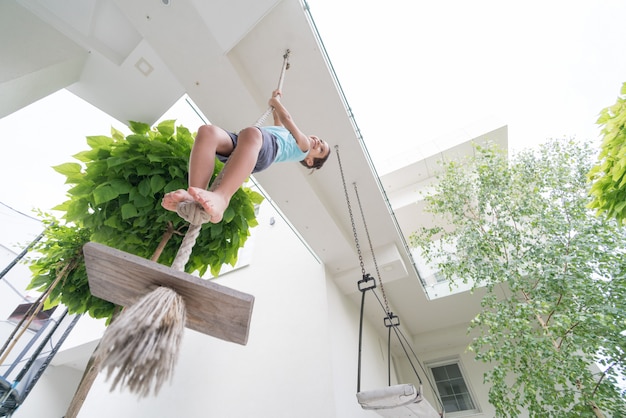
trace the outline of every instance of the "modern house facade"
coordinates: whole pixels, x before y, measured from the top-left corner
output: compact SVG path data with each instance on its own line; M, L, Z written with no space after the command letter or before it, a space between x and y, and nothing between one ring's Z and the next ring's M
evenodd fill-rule
M280 164L253 177L252 186L266 197L258 209L258 224L240 257L241 266L214 279L218 283L255 296L250 336L245 346L222 341L194 331L186 331L172 382L165 385L156 396L141 398L122 389L112 391L104 373L97 377L77 416L82 417L337 417L375 417L381 414L361 408L356 398L361 293L357 283L366 271L384 283L385 304L400 318L400 327L419 359L416 370L396 341L388 347L384 310L370 296L364 313L360 376L361 390L376 389L403 382L423 388L424 398L437 410L444 401L447 416L493 417L482 375L488 366L474 361L467 349L467 326L480 307L479 298L462 289L452 294L420 260L407 244L410 233L426 221L419 198L435 178L438 160L459 158L473 153L472 143L494 142L507 149L507 126L470 129L447 138L420 141L420 148L405 154L387 171L376 171L325 50L308 4L302 0L225 2L192 0L89 0L56 2L20 0L0 4L0 33L13 43L2 46L3 56L11 58L0 66L0 118L64 88L122 122L135 121L154 123L185 94L213 124L238 129L252 124L265 109L268 93L275 88L284 51L290 50L291 62L283 88L289 92L288 106L306 132L314 132L333 145L333 155L323 170L310 174L298 164ZM101 322L82 317L13 416L17 418L63 417L104 328ZM0 280L1 320L6 320L23 300L7 286L24 285L22 277ZM4 322L2 338L11 331L11 322Z

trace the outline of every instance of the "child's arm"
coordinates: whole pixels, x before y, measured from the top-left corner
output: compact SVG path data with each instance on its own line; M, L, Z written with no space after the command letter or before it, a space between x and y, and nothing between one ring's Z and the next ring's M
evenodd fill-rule
M308 137L298 129L290 114L280 101L280 96L281 94L279 90L275 90L272 95L272 97L269 101L269 105L274 108L274 120L278 119L282 123L278 126L283 126L288 129L291 134L295 139L300 149L304 152L309 151L310 143Z
M273 113L273 117L274 121L273 125L276 126L283 126L283 124L281 121L277 111L274 109L272 113Z

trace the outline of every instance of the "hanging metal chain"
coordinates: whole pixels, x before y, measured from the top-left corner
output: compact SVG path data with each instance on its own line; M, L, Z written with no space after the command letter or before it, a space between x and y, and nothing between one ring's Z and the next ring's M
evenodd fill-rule
M381 291L383 298L385 309L388 316L391 316L391 314L382 279L378 266L375 255L369 232L365 218L359 195L358 193L357 184L353 183L354 188L363 223L366 234L368 241L377 277L378 277Z
M353 214L346 184L338 146L335 144L335 149L339 166L343 187L352 227L355 244L357 251L361 269L362 275L363 277L366 274L362 255L359 242L356 228Z
M355 244L357 251L363 277L366 275L363 258L359 242L350 200L347 188L338 146L335 146L335 149L339 166L344 192L349 213L354 237ZM389 317L391 315L386 295L376 259L375 256L371 240L365 219L364 214L358 192L356 182L353 184L356 195L359 208L364 226L376 272L383 297L386 312Z

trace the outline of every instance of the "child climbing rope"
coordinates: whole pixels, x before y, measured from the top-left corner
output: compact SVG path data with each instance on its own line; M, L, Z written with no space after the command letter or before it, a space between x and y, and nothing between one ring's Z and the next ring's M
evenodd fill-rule
M315 170L322 167L330 155L330 148L328 143L313 135L307 136L299 130L288 111L281 102L281 90L274 90L268 104L273 108L274 126L245 128L236 134L213 125L204 125L199 128L190 156L189 179L189 190L182 189L166 194L162 202L163 208L175 212L179 203L189 201L197 201L211 217L210 222L215 223L220 222L232 196L250 175L268 168L273 162L298 161L306 167ZM208 191L207 188L213 172L216 157L226 163Z

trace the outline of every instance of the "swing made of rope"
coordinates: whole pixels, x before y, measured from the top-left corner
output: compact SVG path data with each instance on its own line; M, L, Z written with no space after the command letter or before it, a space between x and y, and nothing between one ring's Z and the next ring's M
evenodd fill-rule
M419 364L430 384L433 393L437 393L407 339L399 328L400 322L399 317L391 312L377 263L372 243L358 192L357 184L353 183L355 194L369 246L374 267L379 279L380 289L383 297L382 302L376 291L376 280L370 274L366 273L349 195L342 165L338 146L335 146L336 153L356 247L361 269L362 279L357 282L357 286L361 293L358 356L357 385L357 399L362 408L368 410L374 410L383 417L396 418L440 418L444 416L443 405L440 399L441 413L437 412L423 396L422 381L413 361ZM384 324L388 331L387 340L388 378L387 387L380 389L361 391L362 340L363 335L365 296L368 291L374 294L385 314ZM419 383L419 389L412 384L391 385L391 335L393 330ZM412 354L413 358L409 355L409 349Z
M185 273L184 268L188 261L203 224L210 221L210 217L197 202L183 202L178 205L177 213L190 224L170 268L160 264L96 243L87 243L83 249L91 294L126 308L107 328L95 353L96 362L99 370L107 369L107 380L116 372L110 391L122 385L140 396L146 396L152 392L156 395L165 381L171 380L185 327L228 341L246 345L248 337L254 297L249 295ZM289 66L289 49L283 56L283 63L277 89L282 88L285 73ZM270 106L257 121L254 126L261 126L274 109Z

